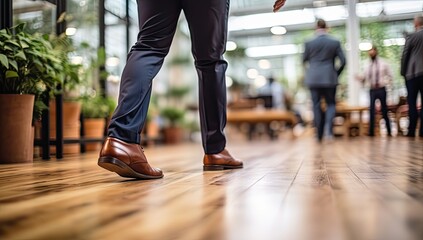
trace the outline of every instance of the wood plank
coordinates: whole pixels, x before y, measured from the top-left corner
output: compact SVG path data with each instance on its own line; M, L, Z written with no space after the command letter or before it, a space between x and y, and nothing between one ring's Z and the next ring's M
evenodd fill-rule
M33 164L0 165L0 239L247 239L422 239L423 232L423 141L419 139L399 138L361 138L337 139L333 142L320 144L310 137L272 141L264 139L249 141L229 136L228 149L245 163L244 169L210 172L203 172L201 144L189 143L173 146L146 147L145 151L152 165L163 169L165 177L159 180L137 181L122 178L97 166L97 153L69 156L61 160L44 161L37 158Z

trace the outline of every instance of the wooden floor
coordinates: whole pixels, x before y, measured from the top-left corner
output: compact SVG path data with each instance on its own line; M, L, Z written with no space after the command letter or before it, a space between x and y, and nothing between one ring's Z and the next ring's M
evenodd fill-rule
M281 138L275 142L264 139L251 141L239 140L229 140L228 147L234 155L244 160L245 169L213 172L203 172L201 143L193 143L176 146L159 146L145 148L151 164L164 170L165 177L159 180L137 181L124 179L97 166L97 153L66 157L62 160L53 159L49 161L37 160L32 164L10 165L0 165L0 239L148 239L165 239L250 240L284 239L339 240L345 239L370 240L392 240L423 239L423 140L400 137L337 139L333 142L318 144L311 138Z

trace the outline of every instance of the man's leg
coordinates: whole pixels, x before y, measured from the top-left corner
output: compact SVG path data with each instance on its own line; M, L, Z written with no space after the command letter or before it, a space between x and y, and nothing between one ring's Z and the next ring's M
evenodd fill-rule
M324 125L322 122L322 116L323 114L321 106L321 90L318 88L310 88L311 95L313 104L313 112L314 118L313 116L314 122L314 126L316 129L317 133L317 137L319 141L321 141L323 137L323 131Z
M423 137L423 76L420 76L417 80L418 84L418 88L420 93L420 122L419 133L419 137Z
M204 0L200 1L186 0L182 0L184 13L187 19L191 35L192 43L192 51L195 61L195 66L198 74L199 82L199 107L201 128L203 147L206 154L213 154L221 152L225 148L226 142L224 131L226 123L226 92L225 73L227 66L227 62L222 58L225 51L227 38L227 26L229 7L229 0Z
M150 99L152 80L161 68L163 61L169 50L176 28L181 8L179 0L158 0L154 1L146 0L138 0L138 13L140 30L137 43L132 47L131 51L128 55L127 63L121 78L121 82L118 105L112 117L108 130L108 136L102 148L98 161L98 165L123 177L143 179L155 179L163 177L163 173L160 169L151 167L148 162L140 145L140 133L146 119Z
M336 87L331 87L329 88L325 88L323 93L326 101L327 109L325 115L325 135L330 138L333 138L333 121L335 117L336 113Z
M383 88L380 92L378 97L380 101L381 105L382 114L385 121L385 123L387 130L388 136L391 136L391 125L390 120L388 114L388 109L386 101L386 98L387 94L385 89Z
M108 136L117 138L129 143L140 143L140 133L144 125L146 118L151 94L152 80L159 71L168 52L175 32L179 16L181 11L181 7L178 0L158 0L154 1L144 0L138 0L139 23L140 31L138 35L138 40L128 55L127 63L124 69L121 79L119 98L117 107L111 119L108 130Z
M191 35L192 45L192 51L199 80L199 106L202 141L205 154L203 160L203 170L220 170L238 168L244 167L242 161L233 158L225 148L226 144L226 138L224 134L224 130L226 123L226 92L225 73L227 66L227 62L223 59L223 55L226 49L228 17L229 9L229 0L182 0L184 13L187 19Z
M374 136L375 119L375 115L376 109L375 111L376 95L375 90L370 90L370 115L369 126L369 130L368 135L370 136Z
M418 94L417 83L418 78L414 78L406 81L407 93L407 101L409 109L409 123L407 136L414 137L417 124L417 117L418 119L417 110L417 98Z

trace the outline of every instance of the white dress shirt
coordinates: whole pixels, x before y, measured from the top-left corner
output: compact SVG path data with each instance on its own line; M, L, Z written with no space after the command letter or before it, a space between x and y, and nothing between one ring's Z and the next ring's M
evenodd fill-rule
M375 60L371 60L368 62L367 67L364 73L364 80L369 84L371 89L380 88L384 87L389 84L392 80L392 73L389 65L382 59L378 57L377 56Z

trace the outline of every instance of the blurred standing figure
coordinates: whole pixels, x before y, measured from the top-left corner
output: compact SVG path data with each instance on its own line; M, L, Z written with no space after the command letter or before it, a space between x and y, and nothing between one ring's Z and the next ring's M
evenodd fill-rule
M271 106L273 109L286 110L285 104L285 100L284 91L282 84L278 82L272 77L272 76L268 78L268 81L266 85L262 87L257 90L259 96L271 96L272 101L271 102Z
M387 93L386 92L386 85L392 82L392 74L389 65L382 59L378 55L377 47L373 46L368 52L370 60L366 69L363 76L358 76L359 80L363 81L367 81L370 85L370 111L369 136L374 136L375 116L376 109L375 106L376 100L379 99L381 106L382 114L386 125L388 136L391 136L391 128L390 121L388 115L388 110L386 100Z
M272 107L275 109L282 110L286 110L285 102L285 98L284 91L282 84L276 81L275 80L273 77L270 77L269 80L270 87L271 89L272 103Z
M317 137L319 141L322 141L324 135L329 139L333 139L333 121L336 111L336 102L335 98L336 94L336 88L338 84L338 77L344 69L346 62L344 54L339 41L331 37L327 33L327 29L326 22L322 19L318 19L316 28L315 38L305 43L305 50L303 56L303 62L306 68L305 83L310 90L313 103L314 125L317 129ZM321 104L321 99L324 98L326 103L326 113L324 114ZM340 62L340 66L336 67L334 62L338 58Z
M415 137L415 133L417 125L418 116L417 105L417 100L418 94L420 91L421 105L423 105L423 16L421 15L414 18L414 23L416 32L409 35L406 41L403 52L401 62L401 75L406 79L407 97L407 101L409 109L409 123L407 137ZM420 125L419 136L423 138L423 106L421 106L420 113Z
M199 106L202 141L204 153L203 170L218 170L238 168L242 168L244 163L232 157L226 149L226 138L224 132L226 121L226 92L225 75L227 64L223 57L226 48L229 7L230 0L137 0L139 27L138 40L129 52L126 65L122 74L118 104L108 127L107 138L99 155L98 165L123 177L142 179L153 179L162 178L163 174L161 169L151 167L140 145L140 133L145 123L150 100L153 79L159 71L170 48L177 27L179 16L183 10L188 23L191 37L192 52L194 59L199 81ZM285 0L277 0L274 5L273 12L284 6Z

